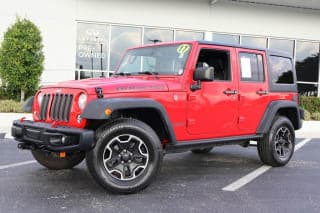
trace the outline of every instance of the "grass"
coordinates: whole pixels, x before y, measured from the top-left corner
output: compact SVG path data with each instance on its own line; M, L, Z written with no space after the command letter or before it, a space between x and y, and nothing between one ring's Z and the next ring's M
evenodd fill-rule
M0 112L3 113L20 113L24 112L22 110L22 104L19 102L12 100L0 100Z

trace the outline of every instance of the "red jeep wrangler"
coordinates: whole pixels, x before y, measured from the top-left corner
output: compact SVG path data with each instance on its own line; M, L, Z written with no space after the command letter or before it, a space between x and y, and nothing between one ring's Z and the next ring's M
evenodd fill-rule
M302 126L303 111L299 107L299 97L297 92L296 77L292 57L287 54L261 49L255 49L232 45L221 44L204 41L192 41L188 42L164 43L129 49L112 78L100 78L66 82L41 88L36 94L32 106L33 121L23 119L14 121L12 128L12 134L19 143L18 148L30 149L35 159L44 166L50 169L69 169L77 165L85 158L89 170L94 179L103 187L112 192L121 193L132 193L147 187L154 179L159 171L165 153L186 151L190 150L194 153L207 153L215 146L234 144L247 146L251 140L256 141L259 155L263 163L273 166L285 166L293 155L295 143L295 131Z

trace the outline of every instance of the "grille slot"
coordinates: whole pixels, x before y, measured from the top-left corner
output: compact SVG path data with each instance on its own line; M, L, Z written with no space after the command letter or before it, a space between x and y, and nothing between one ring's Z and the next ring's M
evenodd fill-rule
M43 97L43 98L40 109L40 120L46 120L48 107L50 99L50 94L45 94Z
M50 116L51 114L51 119L57 121L69 121L71 108L72 104L73 96L72 94L62 94L56 93L58 94L54 94L53 97L51 107L51 111Z

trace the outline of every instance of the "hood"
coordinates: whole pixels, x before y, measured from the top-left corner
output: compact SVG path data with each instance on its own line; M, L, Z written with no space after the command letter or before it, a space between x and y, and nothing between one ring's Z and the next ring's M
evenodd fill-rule
M129 92L143 92L168 91L169 89L167 82L167 80L160 79L156 79L153 77L136 78L134 77L114 77L110 78L97 78L81 80L77 80L69 81L58 83L54 85L49 85L42 88L72 88L86 90L88 94L95 94L95 88L100 87L103 91L104 94L110 93ZM177 84L181 84L176 80L175 83L171 81L175 86L173 87L177 88Z

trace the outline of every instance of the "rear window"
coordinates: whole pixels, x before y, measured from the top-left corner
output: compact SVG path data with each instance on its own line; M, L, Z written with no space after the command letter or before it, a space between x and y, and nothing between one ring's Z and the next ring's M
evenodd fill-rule
M271 80L273 84L292 84L294 83L293 70L293 65L291 59L289 58L277 56L270 56L270 66L271 76Z

